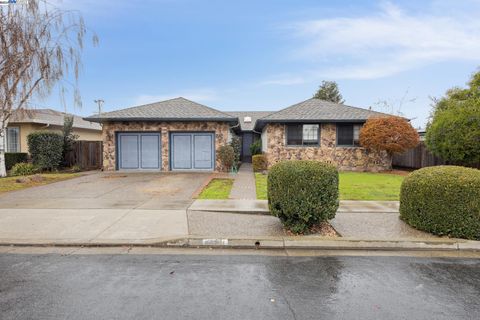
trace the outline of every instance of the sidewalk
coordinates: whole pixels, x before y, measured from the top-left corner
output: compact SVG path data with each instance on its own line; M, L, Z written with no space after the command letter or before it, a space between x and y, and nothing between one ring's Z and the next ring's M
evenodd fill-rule
M188 236L188 224L185 210L153 210L131 209L0 209L0 244L80 244L84 245L93 244L114 244L123 243L138 244L161 241Z
M228 236L222 229L229 230L230 235L241 236L239 235L276 236L281 235L282 226L278 219L270 216L267 200L195 200L189 208L189 221L190 229L194 228L196 234L219 236ZM341 202L335 217L329 222L341 237L345 237L369 240L415 239L434 239L439 237L414 229L399 219L399 201L359 201L345 200ZM266 220L253 215L268 215L272 219ZM258 227L257 221L262 221L263 230ZM272 230L276 230L275 234Z
M347 237L376 240L402 239L404 238L427 239L439 239L439 237L418 230L411 227L400 219L399 214L399 201L356 201L349 200L342 201L334 219L329 222L337 232L343 237Z
M266 213L266 201L248 200L235 200L219 201L220 211L215 211L213 200L203 204L199 199L189 209L173 210L113 209L0 209L0 246L18 245L24 246L131 246L182 247L259 248L292 249L290 248L341 250L447 250L451 251L466 250L480 251L480 241L470 241L459 239L442 238L420 232L409 227L398 227L405 224L398 218L395 202L369 202L362 206L362 202L342 201L336 217L331 223L343 237L321 237L317 235L299 236L287 236L279 219ZM245 209L246 206L259 207L261 212L254 214L239 213L238 207ZM370 212L364 212L367 206Z
M256 200L256 191L255 178L252 167L251 163L242 163L238 172L235 178L230 195L230 199L243 199Z

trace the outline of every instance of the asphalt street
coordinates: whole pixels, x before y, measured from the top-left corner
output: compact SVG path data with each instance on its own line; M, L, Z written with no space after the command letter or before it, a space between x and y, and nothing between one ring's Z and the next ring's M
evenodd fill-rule
M8 254L0 254L0 319L269 319L478 319L480 312L480 260L472 259L400 257L351 257L345 256L301 257L233 255L93 254L62 255L58 254Z

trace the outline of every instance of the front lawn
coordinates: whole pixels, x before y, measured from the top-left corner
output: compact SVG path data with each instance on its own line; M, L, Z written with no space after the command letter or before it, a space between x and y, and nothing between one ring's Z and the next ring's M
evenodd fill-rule
M359 172L340 172L340 187L340 200L399 200L400 186L405 176L395 174L375 173ZM255 174L256 179L257 199L267 200L267 176L260 173Z
M198 199L228 199L232 188L233 183L233 179L224 179L216 178L211 180L208 184L202 191L198 197Z
M0 178L0 193L23 189L36 186L44 185L55 182L70 179L76 177L81 176L81 173L46 173L44 174L34 175L37 177L32 179L33 176L16 176L10 177Z
M267 175L265 175L261 173L255 173L256 193L257 199L266 200L267 198Z

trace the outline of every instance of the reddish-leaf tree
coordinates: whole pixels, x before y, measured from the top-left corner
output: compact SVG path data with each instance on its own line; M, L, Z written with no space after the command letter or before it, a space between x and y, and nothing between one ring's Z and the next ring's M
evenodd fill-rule
M418 145L419 141L419 136L417 132L408 121L403 118L396 116L386 116L368 119L360 131L360 143L362 146L375 151L386 151L391 159L393 154L405 152L405 151Z

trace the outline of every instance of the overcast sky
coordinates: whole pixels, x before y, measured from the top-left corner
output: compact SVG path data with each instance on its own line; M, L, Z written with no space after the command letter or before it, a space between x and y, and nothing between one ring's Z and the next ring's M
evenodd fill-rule
M105 100L105 111L181 96L223 110L277 110L311 97L322 80L336 80L348 105L373 108L380 111L399 112L413 120L415 126L424 126L430 110L430 96L440 96L451 86L464 86L469 77L480 65L480 0L420 1L387 1L229 0L158 0L130 1L123 0L81 1L67 0L60 5L66 8L78 9L84 17L89 28L95 31L101 40L98 47L87 46L84 52L80 88L83 99L83 108L75 109L69 103L67 111L88 116L97 110L93 100L99 98ZM58 95L55 91L47 100L34 99L34 105L62 110ZM384 108L382 101L387 101L392 110Z

